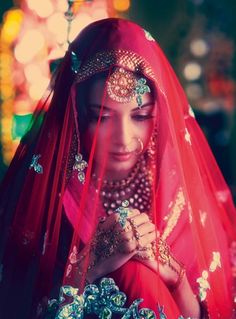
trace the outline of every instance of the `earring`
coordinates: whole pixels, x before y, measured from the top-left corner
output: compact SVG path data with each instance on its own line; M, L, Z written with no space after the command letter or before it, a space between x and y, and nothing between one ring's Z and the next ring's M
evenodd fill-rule
M84 158L82 156L80 153L77 155L75 155L75 162L73 166L73 170L77 170L78 172L78 178L81 183L84 184L85 180L85 175L84 170L88 165L86 161L82 159Z

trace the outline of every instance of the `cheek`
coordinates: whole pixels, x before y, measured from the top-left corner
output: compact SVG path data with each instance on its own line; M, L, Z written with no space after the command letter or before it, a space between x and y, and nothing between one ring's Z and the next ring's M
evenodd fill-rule
M94 125L90 125L87 129L83 136L82 141L83 148L85 151L87 155L89 155L91 151L93 142L94 142L96 131L96 126ZM104 130L100 128L97 133L96 140L95 158L97 158L101 156L101 154L104 155L106 142L108 138L107 135L106 130Z
M137 135L142 141L144 145L144 147L145 149L148 145L151 138L154 127L154 123L153 121L149 121L151 122L141 124L137 133L139 135Z

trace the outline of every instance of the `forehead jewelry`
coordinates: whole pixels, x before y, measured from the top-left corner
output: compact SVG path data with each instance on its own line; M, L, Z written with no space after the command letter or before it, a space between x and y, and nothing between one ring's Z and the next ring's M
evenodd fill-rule
M141 109L142 103L142 95L148 92L151 92L150 87L146 83L146 78L141 78L137 80L133 72L128 71L122 68L117 68L111 75L108 80L107 85L107 90L109 97L115 101L122 103L126 103L130 102L134 98L136 98L136 102Z

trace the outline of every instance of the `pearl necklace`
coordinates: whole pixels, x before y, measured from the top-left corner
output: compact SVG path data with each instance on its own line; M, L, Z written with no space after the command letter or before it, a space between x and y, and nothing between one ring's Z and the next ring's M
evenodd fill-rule
M141 158L137 163L132 171L126 179L115 181L111 181L103 180L102 185L100 191L100 197L102 201L104 209L109 215L113 213L120 206L124 200L129 200L129 207L139 209L140 212L149 212L151 207L151 189L152 177L149 170L148 170L146 162L144 158ZM94 173L92 177L97 187L100 181L96 176Z

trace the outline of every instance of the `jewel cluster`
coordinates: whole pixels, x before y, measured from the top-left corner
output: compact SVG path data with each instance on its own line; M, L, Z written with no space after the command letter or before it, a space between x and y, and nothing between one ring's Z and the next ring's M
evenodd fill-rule
M99 285L91 284L85 286L83 294L78 295L78 289L70 286L63 286L60 291L60 295L58 300L50 300L48 304L48 314L47 318L55 312L56 312L55 319L81 319L93 314L102 319L111 319L113 314L117 314L123 319L127 319L131 318L138 319L155 319L156 315L153 310L146 308L139 309L139 305L144 300L140 298L133 301L129 307L124 307L127 299L125 293L121 292L112 278L102 278Z

